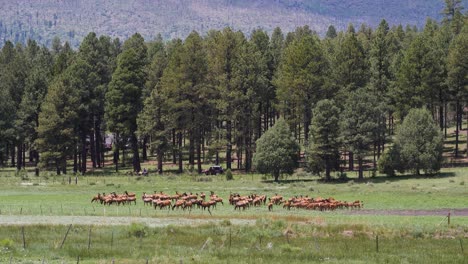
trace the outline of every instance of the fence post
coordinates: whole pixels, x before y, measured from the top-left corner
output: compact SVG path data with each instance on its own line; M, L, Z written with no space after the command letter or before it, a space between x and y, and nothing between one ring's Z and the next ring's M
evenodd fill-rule
M464 254L464 250L463 245L461 237L459 240L462 254Z
M61 250L66 240L68 234L72 226L72 225L71 223L66 233L62 242L60 246L60 248Z
M448 225L450 225L450 215L451 217L450 211L447 216L448 220Z
M376 236L376 251L378 254L379 250L379 238L377 234Z

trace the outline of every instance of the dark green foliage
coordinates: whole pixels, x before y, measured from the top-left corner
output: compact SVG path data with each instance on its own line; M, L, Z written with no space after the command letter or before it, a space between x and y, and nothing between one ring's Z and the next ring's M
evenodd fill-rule
M424 109L412 109L407 116L397 131L395 139L396 150L398 150L406 170L412 171L419 175L421 170L422 170L426 173L432 174L440 170L442 162L443 138L441 133L428 110Z
M378 161L378 171L389 176L395 176L397 171L401 173L403 173L406 167L403 160L401 158L400 153L399 146L395 145L391 147L388 150L382 154Z
M300 141L302 131L295 130L303 121L304 137L306 141L308 140L309 128L312 115L312 109L313 105L325 96L325 73L327 72L328 64L318 38L306 30L296 31L296 38L284 49L282 63L279 68L275 82L277 87L277 98L279 102L279 108L284 114L286 119L294 130L295 136Z
M339 169L339 163L340 157L339 150L341 146L340 137L339 120L340 110L335 104L333 100L323 100L318 102L314 110L314 116L312 119L310 130L310 143L307 152L307 164L309 169L315 173L319 173L325 170L325 177L327 181L331 179L330 171Z
M341 118L341 132L344 142L348 149L354 153L357 157L359 165L359 178L363 178L363 160L368 153L375 138L375 133L379 126L379 120L382 120L383 114L379 105L378 98L363 88L351 93L349 98L345 103L344 109Z
M54 163L58 172L66 170L66 157L73 154L74 143L75 139L75 128L79 117L77 110L80 104L78 92L71 84L70 72L66 72L54 81L51 85L46 96L39 115L38 139L36 141L37 147L42 156L40 158L41 166L46 167Z
M146 64L146 47L143 39L139 34L135 34L130 39L125 42L123 51L118 57L117 67L112 76L112 80L109 84L108 89L105 96L106 100L105 117L109 130L115 134L118 141L117 146L119 149L125 143L127 138L130 138L130 142L133 154L133 168L136 172L141 170L138 147L138 141L136 136L137 126L137 117L142 108L142 96L146 75L144 68Z
M288 125L284 119L278 119L274 126L264 133L261 138L258 139L256 143L256 152L254 155L253 160L254 166L259 173L266 174L272 174L272 175L277 183L281 174L292 174L294 170L298 165L298 161L299 147L292 136Z
M226 175L226 180L228 181L233 180L233 175L231 170L229 169L225 171Z
M332 25L331 24L328 28L327 32L326 33L326 37L332 39L336 37L337 37L337 35L336 28Z

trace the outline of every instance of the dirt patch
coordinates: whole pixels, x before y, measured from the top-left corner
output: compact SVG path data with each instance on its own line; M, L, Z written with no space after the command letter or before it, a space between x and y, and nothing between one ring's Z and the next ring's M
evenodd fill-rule
M443 208L444 209L422 210L407 210L399 209L379 210L367 209L357 210L353 210L346 212L346 214L353 215L386 215L409 216L447 216L449 212L453 216L468 216L468 208L455 209Z
M0 225L67 225L71 224L76 225L129 225L133 223L139 223L144 224L150 227L164 227L170 225L183 226L188 225L192 226L194 225L217 224L224 220L220 219L198 219L176 218L159 218L137 217L115 217L93 216L19 216L15 215L9 216L2 215L0 218ZM251 225L255 224L255 220L241 219L229 219L230 222L235 225Z

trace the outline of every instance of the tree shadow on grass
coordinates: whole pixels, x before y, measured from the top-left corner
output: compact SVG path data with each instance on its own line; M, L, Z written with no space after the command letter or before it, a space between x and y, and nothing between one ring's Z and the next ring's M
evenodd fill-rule
M454 172L441 172L436 174L430 175L422 175L410 174L391 176L366 177L362 179L354 178L337 178L329 180L326 180L322 178L304 179L285 179L278 182L280 184L286 184L302 182L315 182L323 184L345 184L349 182L360 183L374 183L395 182L403 180L414 179L427 179L450 178L457 176ZM261 183L276 183L273 179L269 180L262 180Z
M369 178L366 180L375 183L379 183L389 181L396 181L412 179L431 179L450 178L454 177L457 175L453 172L438 172L440 173L429 175L431 174L421 174L423 175L410 174L391 176L383 176L371 178Z
M306 182L314 182L318 180L319 179L303 179L299 178L301 179L286 179L280 180L277 182L276 183L273 179L269 180L263 180L260 182L265 183L270 183L287 184L293 183Z

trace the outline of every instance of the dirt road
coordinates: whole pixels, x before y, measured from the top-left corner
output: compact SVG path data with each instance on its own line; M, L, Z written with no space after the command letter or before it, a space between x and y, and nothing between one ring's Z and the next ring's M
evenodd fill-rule
M129 225L133 223L140 223L152 227L164 227L170 225L175 225L179 226L188 225L216 224L222 221L221 219L200 219L178 218L159 218L137 217L115 217L93 216L38 216L0 215L0 225L46 225L50 224L59 225L67 225L71 224L78 225ZM235 225L255 224L255 220L237 219L230 219L230 222Z

